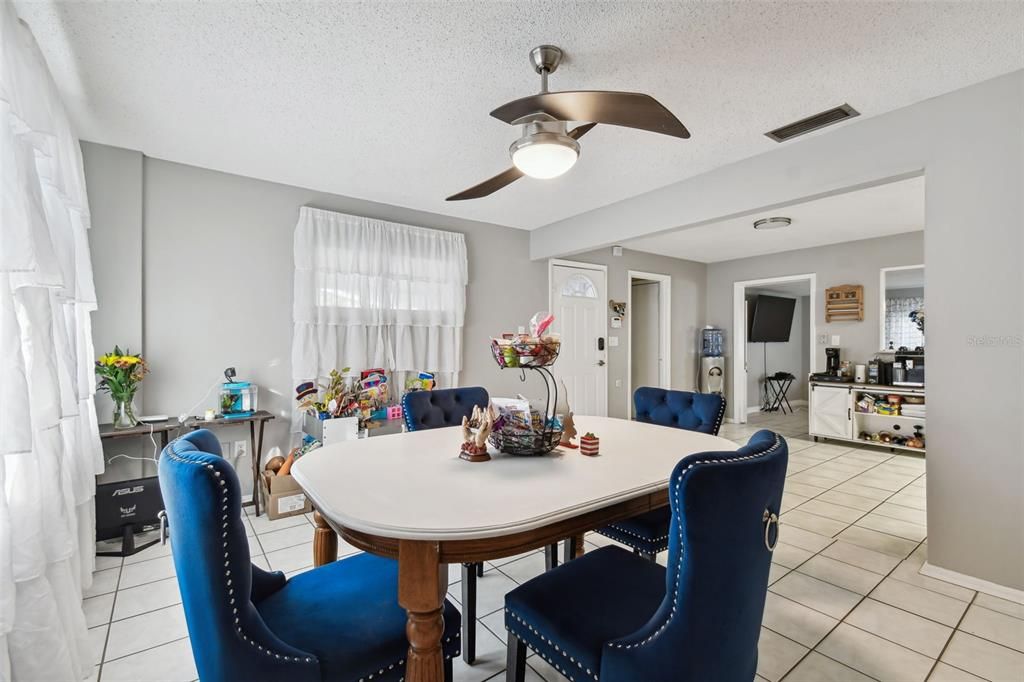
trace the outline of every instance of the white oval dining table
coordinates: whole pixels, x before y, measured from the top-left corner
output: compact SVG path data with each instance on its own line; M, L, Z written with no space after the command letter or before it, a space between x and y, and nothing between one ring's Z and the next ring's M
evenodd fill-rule
M492 460L472 463L458 458L462 428L452 427L381 436L322 447L297 460L291 472L315 507L314 563L318 566L336 559L338 533L352 545L375 554L396 558L399 563L398 600L407 613L407 634L410 643L405 678L411 682L443 682L441 638L448 563L471 563L513 555L573 538L580 553L585 532L668 504L667 483L675 464L685 456L699 452L736 450L735 443L717 436L613 418L576 416L578 433L592 432L600 438L600 455L583 456L578 449L560 448L545 456L524 457L491 452Z

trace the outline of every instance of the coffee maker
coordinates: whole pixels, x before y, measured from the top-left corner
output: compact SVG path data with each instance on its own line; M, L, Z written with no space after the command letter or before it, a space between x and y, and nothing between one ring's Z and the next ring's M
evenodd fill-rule
M840 349L836 347L825 347L826 363L826 374L837 377L841 374L840 365Z

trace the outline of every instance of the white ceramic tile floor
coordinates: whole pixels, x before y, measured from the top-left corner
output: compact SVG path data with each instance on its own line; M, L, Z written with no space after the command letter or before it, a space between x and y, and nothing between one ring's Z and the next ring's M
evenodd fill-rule
M793 682L927 681L1024 681L1024 605L966 589L917 573L926 558L924 460L871 447L852 447L838 442L816 443L806 435L806 410L792 415L752 415L747 425L723 424L722 435L743 443L760 427L789 434L791 457L785 493L780 543L774 555L759 650L758 680ZM193 680L196 675L169 548L157 545L127 559L101 557L85 605L97 670L94 680ZM543 554L531 552L487 563L478 594L478 662L475 666L455 665L455 680L469 682L504 679L503 593L543 571ZM245 522L254 564L293 575L312 566L312 519L306 515L273 521L246 513ZM527 682L561 682L562 676L535 655L528 656ZM458 604L460 569L452 565L449 578L451 598ZM592 533L586 537L588 550L612 542ZM339 557L357 551L341 541Z

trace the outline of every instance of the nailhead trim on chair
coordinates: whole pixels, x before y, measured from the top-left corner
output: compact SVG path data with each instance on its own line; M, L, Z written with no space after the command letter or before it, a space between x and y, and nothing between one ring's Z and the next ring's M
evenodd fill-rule
M711 435L717 436L720 432L720 428L722 424L726 407L726 399L724 395L722 395L719 411Z
M229 568L230 560L227 541L229 517L228 513L229 507L227 484L212 464L205 464L184 458L175 453L171 448L165 450L166 455L176 462L198 466L202 465L204 469L212 473L214 479L219 483L222 503L222 547L224 551L224 578L234 619L234 628L241 639L267 655L283 661L305 663L316 663L313 657L300 657L277 653L268 647L264 647L248 636L241 628L234 596L234 589L232 585L231 572Z
M368 677L359 679L359 682L367 682L374 679L377 675L383 675L386 671L390 671L397 667L401 666L405 664L405 659L400 659L397 663L393 663L385 668L378 669L377 673L371 673ZM453 638L456 639L460 639L460 633L457 631L453 637L445 638L444 643L451 642ZM454 657L461 655L461 650L456 650L453 655L445 656L445 660L450 660ZM404 682L404 676L399 678L399 682Z
M506 607L505 612L520 623L532 633L551 646L565 658L575 665L581 670L585 670L586 674L595 680L599 679L598 675L589 669L584 667L581 663L564 651L559 648L557 644L547 638L520 617ZM551 660L542 652L534 649L535 652L555 668L559 672L566 676L571 682L575 682L573 675L575 671L563 669L559 664Z
M703 460L692 463L684 470L672 492L676 510L680 508L681 501L679 497L682 481L691 470L700 465L727 465L732 463L760 458L768 455L780 447L782 440L779 435L775 433L775 443L769 448L761 452L741 457L722 460ZM664 623L652 634L640 642L626 643L618 642L614 643L608 642L606 646L622 649L630 649L644 646L659 636L665 630L676 614L680 579L683 562L681 559L678 563L673 587L672 606L669 614ZM682 525L677 523L680 539L680 544L682 547Z
M609 524L609 527L614 529L624 534L649 542L660 542L668 539L668 535L663 536L656 538L648 538L620 527L620 526L613 524Z

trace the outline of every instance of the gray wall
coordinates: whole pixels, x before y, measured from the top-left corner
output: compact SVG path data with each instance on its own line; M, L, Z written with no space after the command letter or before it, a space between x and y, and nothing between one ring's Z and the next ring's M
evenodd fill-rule
M929 425L927 486L930 566L1017 589L1024 589L1024 543L1019 519L1024 518L1024 432L1017 426L1024 409L1024 286L1020 265L1023 254L1024 194L1024 69L881 115L863 118L776 147L770 152L541 228L531 235L531 256L541 258L582 251L657 232L762 210L921 173L925 175L925 255L928 304L928 385ZM717 305L709 294L708 310L718 311ZM964 396L983 396L986 400L964 400Z
M187 410L195 414L214 404L216 390L203 401L207 388L221 381L223 368L235 365L239 376L260 385L260 405L278 416L268 429L269 445L288 446L288 423L294 395L291 376L293 234L300 207L304 205L466 234L469 276L461 385L479 384L498 394L524 390L515 372L501 372L489 354L489 336L528 323L531 314L546 307L546 264L528 259L528 232L394 207L147 158L137 153L83 142L89 196L94 218L90 236L100 309L93 318L96 344L128 343L144 352L153 370L144 383L143 412L176 415ZM224 442L248 437L244 426L218 431ZM135 462L125 474L138 476L141 463ZM126 265L132 276L120 276ZM116 242L119 248L99 248ZM136 320L144 320L141 335Z
M815 273L817 290L813 303L816 328L816 346L814 355L819 369L824 369L824 348L831 345L831 335L840 335L841 358L856 363L867 362L879 348L879 294L880 268L916 264L923 262L923 232L918 231L905 234L714 263L707 265L707 297L708 323L725 329L727 345L726 372L726 395L731 399L734 361L732 349L733 315L732 310L733 284L737 281ZM841 284L862 284L864 288L864 320L826 323L824 315L824 292L826 288Z
M632 270L671 276L671 388L683 390L696 390L696 357L699 341L697 337L705 319L705 282L707 270L705 264L625 249L621 257L613 257L611 248L578 254L570 260L608 266L608 298L620 301L627 301L628 271ZM627 361L630 351L625 321L623 327L617 330L609 329L609 335L619 336L619 346L608 348L608 415L614 417L627 418L630 401L627 397ZM608 309L609 318L614 314Z
M761 394L765 372L765 356L767 352L767 366L770 374L780 371L789 372L796 376L787 393L788 401L807 400L807 374L804 370L809 364L808 342L809 330L808 308L810 296L795 296L780 292L774 293L769 290L756 290L747 289L748 321L752 319L757 294L764 294L796 299L789 341L768 343L747 343L747 408L756 408L761 406Z

